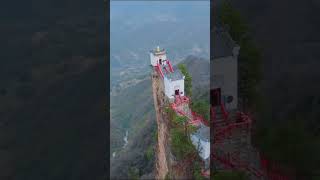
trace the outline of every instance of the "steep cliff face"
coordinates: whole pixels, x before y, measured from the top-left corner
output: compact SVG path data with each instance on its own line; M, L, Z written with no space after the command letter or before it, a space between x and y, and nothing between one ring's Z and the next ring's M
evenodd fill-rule
M165 98L163 90L163 83L160 76L156 73L154 73L156 72L152 73L152 84L154 103L156 115L156 119L158 127L158 138L156 152L156 171L155 175L156 179L164 179L168 173L169 169L169 163L170 163L168 154L169 154L168 142L169 134L169 122L167 116L165 116L163 109L165 102Z
M171 120L168 114L169 113L165 111L165 107L168 107L169 103L167 98L165 96L164 91L164 87L162 78L155 72L152 73L152 83L154 103L156 115L157 124L158 128L158 139L156 149L156 160L155 179L164 179L168 177L170 179L192 179L192 164L189 157L188 159L187 157L183 160L176 160L172 153L170 143L170 124Z

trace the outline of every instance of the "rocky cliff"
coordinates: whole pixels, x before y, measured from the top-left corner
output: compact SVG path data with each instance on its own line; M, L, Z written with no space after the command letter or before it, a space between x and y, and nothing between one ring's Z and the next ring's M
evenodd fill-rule
M170 160L168 155L169 153L168 139L169 137L169 124L167 116L164 115L163 109L165 102L165 98L163 90L163 82L158 74L154 72L153 74L152 72L152 84L154 103L156 115L156 119L158 127L158 138L156 152L156 173L155 177L158 179L164 179L168 173L170 164Z
M156 119L158 128L158 133L156 149L156 160L155 179L167 179L165 178L173 179L192 179L191 167L192 163L189 162L187 157L182 160L177 160L173 155L171 150L170 141L171 137L170 136L170 124L171 120L169 115L164 108L168 107L169 103L168 99L166 98L163 90L164 88L163 81L159 75L155 72L152 73L152 84L154 103L156 115Z

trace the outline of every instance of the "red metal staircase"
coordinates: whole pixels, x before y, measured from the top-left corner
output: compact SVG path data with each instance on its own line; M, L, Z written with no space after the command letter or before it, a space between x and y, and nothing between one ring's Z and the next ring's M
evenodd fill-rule
M158 63L155 67L156 71L160 74L163 79L164 75L162 71L162 69Z
M174 72L173 69L173 68L171 64L169 59L167 59L167 63L172 74Z
M279 180L288 180L293 179L293 175L288 175L288 173L283 173L281 169L273 161L272 163L265 158L263 158L257 149L252 148L250 154L257 154L258 165L249 162L244 160L239 157L240 152L235 148L233 153L223 151L223 148L220 148L222 144L228 143L232 136L236 131L242 130L246 132L246 136L251 136L251 128L252 120L249 115L242 112L237 112L233 118L229 117L229 114L225 110L224 106L220 105L221 112L217 111L218 107L211 107L211 121L213 133L213 142L211 148L211 160L218 162L223 165L225 170L241 170L252 176L256 179ZM268 167L274 167L272 168L266 168Z

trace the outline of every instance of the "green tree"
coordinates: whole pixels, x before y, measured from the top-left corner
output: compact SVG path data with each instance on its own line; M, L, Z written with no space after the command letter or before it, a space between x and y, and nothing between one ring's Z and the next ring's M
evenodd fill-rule
M308 129L305 124L302 120L294 120L290 121L286 121L277 125L272 127L260 128L258 132L255 137L255 141L258 145L265 156L266 156L270 159L287 167L292 167L297 171L297 175L302 174L310 174L313 172L318 170L318 166L320 159L320 144L319 137L314 136Z
M246 39L241 42L241 47L239 57L239 70L240 68L239 74L240 78L239 79L239 85L240 85L239 89L239 93L242 98L250 108L252 108L258 104L256 103L260 101L260 98L258 88L257 88L261 80L262 76L261 63L262 63L260 50L255 46L252 40ZM254 107L257 108L259 107Z
M240 12L239 12L233 8L229 2L225 1L224 0L221 6L221 10L219 14L219 18L224 26L228 26L229 28L229 32L232 37L235 41L240 42L241 40L248 31L248 26L244 23L244 19L241 16Z
M165 180L170 180L170 174L168 172L165 177Z
M174 122L172 123L176 123L175 120L176 116L177 116L175 111L171 108L169 107L165 107L165 111L168 115L169 119L170 119Z
M130 167L128 171L128 178L134 180L139 180L140 176L139 178L139 169L138 169L135 167Z
M155 127L155 130L153 134L153 139L156 143L158 139L158 131Z
M186 65L184 64L179 64L178 67L181 72L185 77L185 91L187 96L192 97L192 78L188 71L187 70Z
M171 146L173 154L178 160L182 159L188 155L193 154L191 153L196 153L196 149L194 145L192 143L188 136L186 136L182 128L172 128L170 132L171 134Z
M210 104L208 102L199 100L200 101L196 101L191 104L191 107L193 111L203 116L205 120L209 121L210 115Z
M202 180L206 179L201 175L201 166L198 160L196 160L193 164L193 176L195 180Z
M261 51L257 47L254 42L250 37L248 26L245 21L241 16L240 12L234 9L230 3L226 1L224 1L221 6L221 9L218 16L221 19L219 19L223 25L229 27L228 30L232 38L240 45L239 60L239 94L242 100L242 104L244 109L248 108L258 110L262 105L262 99L260 93L259 95L258 86L262 77L262 71L261 66L262 62L261 57Z
M154 154L153 146L152 145L148 147L145 153L147 160L151 160Z
M178 116L176 115L174 119L175 122L180 125L184 125L184 132L186 136L188 134L187 125L188 118L184 116Z
M188 132L191 134L197 131L198 129L199 128L193 125L189 125L188 128Z
M187 117L183 116L175 116L174 120L175 122L175 123L179 124L183 124L187 121Z

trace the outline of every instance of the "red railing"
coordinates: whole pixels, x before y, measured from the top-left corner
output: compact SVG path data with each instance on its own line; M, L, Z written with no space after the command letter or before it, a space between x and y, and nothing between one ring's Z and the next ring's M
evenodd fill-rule
M200 115L195 112L191 111L193 112L191 112L193 117L195 118L193 119L199 119L197 120L202 121L200 122L204 124L204 125L209 127L210 126L208 121L206 120Z
M169 72L165 66L163 67L167 74L169 73Z
M201 173L201 175L208 178L210 177L210 170L203 170L202 168Z
M225 120L229 119L228 118L228 114L225 108L223 103L221 103L220 106Z
M210 107L211 117L210 118L212 122L214 121L216 117L214 116L216 115L213 107Z
M177 95L176 94L174 102L176 106L179 106L183 104L189 104L189 100L190 101L188 97L187 96L183 96Z
M270 161L264 156L260 154L259 153L260 160L260 164L262 169L265 173L268 178L268 179L277 180L287 180L294 179L293 170L289 169L284 170L284 168L278 164L272 161Z
M250 120L249 116L245 115L242 113L237 113L237 119L239 119L235 122L233 122L225 121L224 125L220 127L214 122L213 121L214 135L214 143L219 143L223 142L223 140L232 135L234 129L241 128L248 129L248 130L250 129L251 119Z
M223 115L224 120L227 120L228 118L228 114L223 104L221 103L220 105L221 111ZM216 113L214 108L217 108L215 107L211 107L210 110L212 117L211 117L214 122L216 119Z
M171 108L175 111L180 115L187 117L189 119L189 123L196 126L200 125L200 123L204 124L205 126L209 126L209 122L204 119L201 115L197 114L197 113L190 110L191 114L191 118L189 115L188 117L188 113L183 111L178 108L177 107L182 105L186 103L188 104L189 102L189 98L185 96L181 97L182 96L176 96L175 101L175 102L171 104Z
M170 106L176 113L182 116L184 116L188 118L188 123L193 125L198 126L202 123L207 126L209 126L209 123L201 116L194 112L189 108L190 112L185 112L177 107L179 106L189 104L190 100L187 96L183 96L177 95L175 97L174 103L171 103ZM201 171L201 175L205 177L209 177L210 175L210 170L204 171L204 168L202 168ZM191 115L190 113L191 111Z
M213 160L219 161L220 163L224 164L227 169L232 169L243 170L249 172L249 173L254 175L259 178L260 178L264 176L264 173L258 169L250 165L249 163L245 162L241 162L238 158L233 155L232 155L229 153L224 154L220 156L216 155L214 150L212 153L212 156Z
M164 75L159 64L157 64L156 67L156 69L163 79Z
M260 162L262 168L258 168L253 166L249 162L241 161L240 158L233 154L227 153L220 156L215 153L217 152L213 150L211 154L213 160L219 161L221 163L227 168L234 169L242 170L247 172L250 174L255 176L259 178L263 177L272 180L287 180L292 179L282 173L273 166L272 170L266 168L269 161L262 159ZM216 145L222 142L229 136L233 133L235 129L241 128L246 129L250 132L250 126L252 122L250 116L240 112L237 113L236 120L235 122L231 122L228 118L228 114L222 104L221 108L225 121L225 126L217 127L213 123L214 133L214 144ZM178 108L180 106L186 103L189 104L189 98L185 96L182 97L178 95L179 96L175 96L175 101L171 104L171 108L178 114L184 116L188 118L190 124L198 125L202 123L207 126L209 126L208 122L204 120L204 118L196 113L190 110L192 115ZM214 121L215 114L214 110L211 106L210 111ZM203 177L208 175L203 170L202 172Z
M167 63L169 66L170 71L173 73L174 72L171 64L169 59L167 59Z
M240 158L234 155L227 153L222 155L218 155L216 151L213 148L211 152L212 159L217 161L224 165L228 170L228 168L233 169L243 170L259 178L265 177L263 178L270 180L289 180L294 179L292 173L287 173L282 169L276 163L272 163L258 153L258 157L260 161L260 167L258 168L253 166L247 162L241 162ZM242 112L238 112L236 118L236 122L230 122L230 120L226 121L222 126L218 126L215 123L215 113L213 107L211 109L211 113L213 120L214 143L213 147L218 144L224 142L234 131L234 130L242 128L250 131L250 126L252 122L250 116ZM222 110L223 112L223 108L221 105ZM254 151L258 152L257 150ZM247 134L250 135L250 133Z
M248 163L243 161L241 162L240 158L230 154L226 154L221 156L215 155L213 150L213 156L212 154L213 159L218 161L225 165L226 168L241 170L243 170L259 178L263 177L269 180L288 180L293 179L293 176L284 175L276 164L271 164L267 165L272 167L268 171L267 169L263 167L267 161L268 163L270 162L265 159L265 160L260 162L261 169L254 167Z

